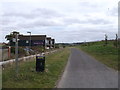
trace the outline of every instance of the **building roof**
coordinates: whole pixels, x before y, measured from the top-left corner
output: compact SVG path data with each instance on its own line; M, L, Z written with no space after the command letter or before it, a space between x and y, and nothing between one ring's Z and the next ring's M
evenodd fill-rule
M51 37L48 37L45 39L50 40L51 40Z
M56 39L50 39L54 41Z
M46 36L47 35L31 35L31 40L45 40ZM30 35L19 35L19 39L22 40L29 40L30 39Z

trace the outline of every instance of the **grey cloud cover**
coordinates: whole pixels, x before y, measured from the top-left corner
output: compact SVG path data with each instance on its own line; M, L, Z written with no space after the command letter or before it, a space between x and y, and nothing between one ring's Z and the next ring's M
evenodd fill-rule
M57 42L70 42L81 41L102 40L104 37L104 33L109 34L109 38L112 39L117 32L117 11L116 13L117 7L116 8L117 2L117 0L109 0L111 1L103 0L97 0L100 2L98 2L94 0L93 1L92 3L91 0L86 0L78 1L80 0L70 1L72 0L67 1L61 0L61 2L60 3L53 0L50 1L52 2L48 3L47 1L44 1L44 3L39 2L35 3L28 2L27 4L23 2L22 3L14 2L8 2L3 4L2 6L4 10L3 13L2 18L2 22L0 22L0 26L1 26L3 31L3 35L4 37L6 33L10 33L10 31L15 30L15 29L19 31L24 34L28 30L32 32L32 34L46 34L50 36L54 36L55 37ZM109 10L107 9L110 8ZM58 27L60 28L55 28ZM94 37L93 35L94 33Z
M18 17L27 18L25 19L29 18L27 19L32 18L42 17L46 18L59 17L63 15L61 14L60 14L52 10L47 9L43 8L38 8L29 12L21 12L17 11L13 12L4 12L2 16L3 17Z

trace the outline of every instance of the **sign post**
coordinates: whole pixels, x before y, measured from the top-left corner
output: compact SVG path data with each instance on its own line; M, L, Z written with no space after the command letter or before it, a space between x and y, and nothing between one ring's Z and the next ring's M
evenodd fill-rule
M9 45L8 50L8 57L10 60L11 54L11 47Z
M16 32L15 37L14 39L13 37L13 42L15 42L15 56L16 68L16 73L18 76L18 34Z
M30 55L31 43L31 32L26 32L29 33L30 33L30 37L29 44L29 53Z

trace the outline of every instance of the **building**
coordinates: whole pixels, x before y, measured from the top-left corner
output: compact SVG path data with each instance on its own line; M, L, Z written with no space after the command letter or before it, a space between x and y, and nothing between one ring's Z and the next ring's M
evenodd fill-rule
M51 39L51 48L55 48L55 39Z
M47 37L46 40L46 49L50 49L51 47L51 37Z
M19 46L44 46L45 48L45 43L46 35L30 35L32 36L28 35L21 35L17 38L19 38Z
M55 39L51 39L51 37L47 37L46 40L46 49L55 48Z
M51 39L51 37L46 37L46 35L30 35L32 36L28 35L19 35L18 37L19 41L18 39L18 45L21 46L32 46L30 47L37 46L42 46L46 49L54 48L55 40ZM10 42L10 46L14 46L15 44L15 42L11 41Z

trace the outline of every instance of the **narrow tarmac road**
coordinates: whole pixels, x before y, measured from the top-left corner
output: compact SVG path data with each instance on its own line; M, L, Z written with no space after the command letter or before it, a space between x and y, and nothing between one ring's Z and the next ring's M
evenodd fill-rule
M90 56L86 54L86 53L75 48L72 48L71 50L71 54L68 61L67 65L63 74L60 81L59 82L57 86L57 88L118 88L118 72L113 70L113 69L108 68L107 66L99 62Z

